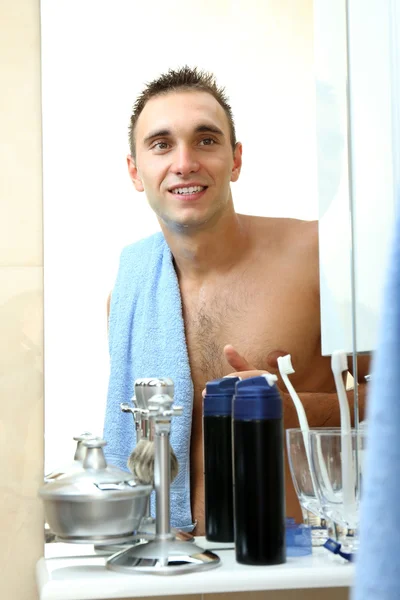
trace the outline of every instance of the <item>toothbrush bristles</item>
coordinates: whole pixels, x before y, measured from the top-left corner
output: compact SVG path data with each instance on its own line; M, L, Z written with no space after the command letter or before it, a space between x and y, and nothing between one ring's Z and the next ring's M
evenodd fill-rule
M289 354L282 357L279 357L278 360L279 369L281 370L288 375L291 374L295 373L295 371L292 365L291 359L291 355Z

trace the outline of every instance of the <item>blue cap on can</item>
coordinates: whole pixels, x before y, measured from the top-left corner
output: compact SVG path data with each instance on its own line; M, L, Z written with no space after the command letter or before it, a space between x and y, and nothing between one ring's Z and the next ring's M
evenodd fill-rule
M203 416L230 416L232 413L232 399L235 392L235 384L241 379L238 377L225 377L220 379L214 380L206 383L206 394L203 400Z
M233 399L233 416L234 420L282 419L283 411L282 401L277 387L274 382L275 377L267 374L238 381L236 385L235 395Z

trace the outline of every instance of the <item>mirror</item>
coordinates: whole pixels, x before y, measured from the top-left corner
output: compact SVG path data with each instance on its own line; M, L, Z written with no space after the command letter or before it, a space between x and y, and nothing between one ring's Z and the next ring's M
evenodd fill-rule
M290 8L277 1L261 4L252 0L190 6L181 0L164 3L155 1L133 6L131 2L107 3L54 0L42 0L43 151L45 284L45 398L45 472L70 462L75 447L71 436L86 430L102 433L109 369L107 341L106 300L115 280L121 248L160 229L144 197L134 191L126 170L127 130L132 104L145 83L170 68L185 63L212 71L226 90L233 108L237 132L245 150L241 178L232 187L237 213L320 220L320 255L324 355L337 348L371 350L373 346L358 335L361 345L354 348L352 270L351 252L353 240L349 207L346 71L346 3L321 0L295 2ZM358 203L352 214L363 232L361 209ZM356 264L358 290L362 290L361 267ZM382 222L381 237L391 218L386 216ZM361 150L354 148L353 167ZM369 324L371 304L368 300L366 311ZM353 89L353 101L363 96ZM358 197L365 196L365 187L358 190ZM315 94L315 67L318 87ZM314 68L313 35L316 61ZM379 296L380 281L375 287ZM365 119L358 127L366 127Z

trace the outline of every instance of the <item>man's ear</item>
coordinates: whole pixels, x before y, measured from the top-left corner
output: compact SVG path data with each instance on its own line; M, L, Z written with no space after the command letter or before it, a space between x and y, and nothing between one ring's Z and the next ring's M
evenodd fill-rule
M142 192L144 191L144 187L134 160L132 156L128 154L127 159L128 171L131 179L137 191Z
M231 182L236 182L238 179L240 174L242 163L242 144L239 142L237 142L234 151L234 159L231 176Z

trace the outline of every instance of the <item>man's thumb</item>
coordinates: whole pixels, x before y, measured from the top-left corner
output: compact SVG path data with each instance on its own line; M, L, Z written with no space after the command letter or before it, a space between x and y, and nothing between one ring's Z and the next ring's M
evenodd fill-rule
M238 353L232 345L226 345L224 348L224 354L226 359L229 364L236 372L244 371L257 370L251 365L250 365L248 361Z

